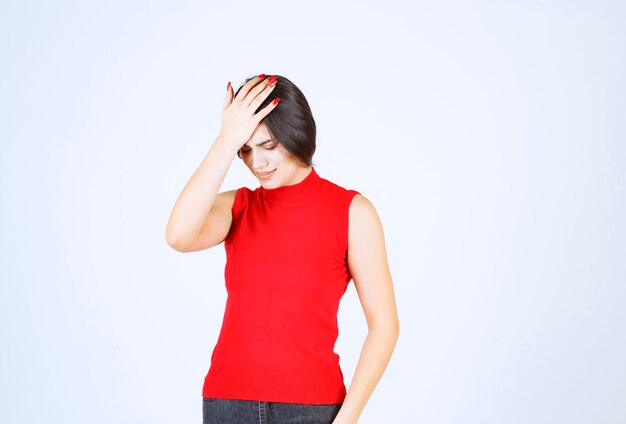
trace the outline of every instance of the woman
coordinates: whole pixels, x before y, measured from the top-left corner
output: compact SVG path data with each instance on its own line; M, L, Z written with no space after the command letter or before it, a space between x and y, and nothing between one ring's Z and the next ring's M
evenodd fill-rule
M357 191L346 189L319 176L311 163L315 148L316 126L307 101L301 91L285 77L262 74L248 79L234 94L229 81L221 119L221 130L198 168L187 183L175 204L166 229L168 245L180 252L200 251L224 243L227 256L225 278L228 295L221 329L203 385L203 423L356 423L389 361L399 333L399 323L381 223L372 203ZM368 332L349 390L345 389L338 356L333 350L337 335L337 312L340 300L352 278L367 320ZM218 193L234 157L239 157L261 183L254 191L246 187Z

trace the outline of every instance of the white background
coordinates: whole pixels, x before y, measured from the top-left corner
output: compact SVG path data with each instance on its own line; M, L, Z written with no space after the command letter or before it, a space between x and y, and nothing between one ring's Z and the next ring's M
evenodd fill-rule
M285 75L308 97L318 128L316 168L321 177L360 192L373 202L383 223L401 323L401 334L390 364L361 416L360 423L626 423L626 192L626 65L626 5L617 1L373 1L333 2L67 1L3 1L0 7L0 170L1 217L0 274L0 421L4 423L201 423L201 387L219 331L225 301L223 244L204 252L181 254L166 245L164 231L173 203L217 135L227 81L238 87L246 77L260 73ZM340 305L340 335L336 346L348 387L368 328L352 282ZM237 158L221 190L259 184Z

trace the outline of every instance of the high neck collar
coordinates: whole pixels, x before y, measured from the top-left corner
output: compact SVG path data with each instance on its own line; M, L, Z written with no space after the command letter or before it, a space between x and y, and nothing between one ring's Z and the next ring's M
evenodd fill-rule
M314 167L311 167L311 170L307 176L301 181L295 184L282 186L272 189L267 189L262 186L260 186L261 195L273 201L281 203L298 203L307 199L316 193L324 182L324 181L317 173Z

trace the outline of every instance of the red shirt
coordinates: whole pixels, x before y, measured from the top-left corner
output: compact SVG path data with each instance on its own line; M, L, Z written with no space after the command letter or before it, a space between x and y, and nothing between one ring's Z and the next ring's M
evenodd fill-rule
M319 176L313 167L307 177L297 184L268 190L260 186L253 191L246 187L238 188L232 208L233 224L224 242L226 252L225 285L228 294L220 333L211 357L211 364L203 385L203 397L295 403L324 404L344 402L346 392L338 354L333 351L338 334L337 315L340 300L352 278L347 263L349 204L358 191L345 189Z

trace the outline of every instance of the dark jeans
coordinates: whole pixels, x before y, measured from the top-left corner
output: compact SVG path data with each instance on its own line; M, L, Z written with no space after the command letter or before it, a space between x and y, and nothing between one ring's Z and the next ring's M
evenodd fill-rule
M213 398L203 398L203 424L331 424L338 413L343 403L316 405L318 404L287 403Z

